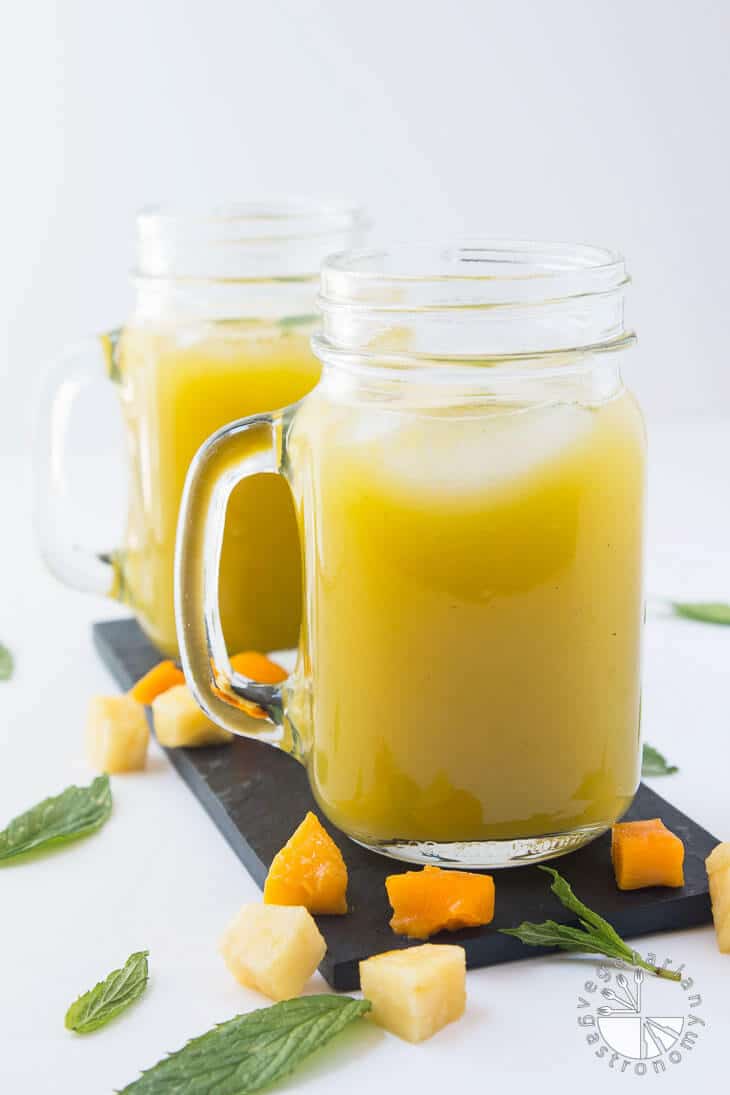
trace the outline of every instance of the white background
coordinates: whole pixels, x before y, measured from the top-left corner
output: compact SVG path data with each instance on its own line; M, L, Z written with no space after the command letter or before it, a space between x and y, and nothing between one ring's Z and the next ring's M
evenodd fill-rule
M337 194L362 200L377 221L379 238L475 233L582 240L621 248L635 277L632 314L641 339L627 373L648 411L651 441L650 584L655 593L730 596L727 469L730 464L730 371L727 364L730 163L728 133L730 6L722 2L650 0L367 1L127 0L123 3L23 1L0 10L0 98L2 146L0 348L0 634L19 658L16 679L0 691L0 821L68 782L88 779L79 738L89 694L114 687L91 652L89 622L118 608L62 589L41 570L32 540L28 483L29 424L39 369L65 342L118 323L128 309L133 212L159 198L207 203L269 193ZM215 939L238 903L255 892L244 871L160 755L146 774L116 781L117 811L104 834L46 860L0 872L0 1090L17 1095L93 1095L132 1080L139 1069L216 1021L260 1002L234 985L215 954ZM464 1022L417 1051L373 1032L286 1090L393 1091L393 1076L438 1091L469 1079L481 1090L540 1074L544 1090L610 1090L640 1081L611 1075L578 1040L574 1007L583 974L571 960L539 960L476 972L469 977L470 1009ZM647 633L645 735L683 769L662 791L721 836L729 837L727 675L730 632L651 616ZM710 928L655 939L656 948L690 965L707 1000L708 1037L676 1075L643 1081L670 1092L723 1076L728 1027L728 958L718 956ZM67 1002L137 947L153 950L154 988L135 1014L86 1041L66 1035L60 1022Z
M730 414L730 370L727 363L730 286L730 144L728 140L730 5L719 0L367 0L127 0L123 3L25 1L2 5L0 28L0 98L3 112L0 328L9 340L1 365L30 389L30 378L65 341L118 323L128 309L134 210L156 200L214 201L273 192L339 195L363 201L373 213L383 238L474 233L594 242L624 250L635 279L632 314L641 339L629 376L652 418Z

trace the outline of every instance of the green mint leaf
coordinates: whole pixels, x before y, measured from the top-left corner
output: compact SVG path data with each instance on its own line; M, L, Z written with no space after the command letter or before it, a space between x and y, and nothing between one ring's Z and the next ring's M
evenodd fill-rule
M669 764L664 756L658 750L647 744L643 744L642 769L642 776L647 777L667 775L673 774L679 771L678 767Z
M315 323L318 317L312 314L296 315L282 317L278 322L281 329L286 333L290 331L295 330L300 327L306 327Z
M13 819L0 834L0 863L33 851L75 839L98 829L111 815L112 799L108 775L98 776L88 787L71 786L55 797L48 798Z
M730 603L717 602L697 603L671 601L670 605L674 613L679 616L701 622L723 625L730 625Z
M148 951L140 951L132 954L121 969L114 970L102 981L81 996L68 1008L65 1018L65 1028L81 1034L93 1031L104 1025L138 999L145 990L149 976L148 963Z
M583 928L588 932L593 932L599 935L604 943L609 942L613 947L626 948L624 942L612 926L602 917L583 903L574 893L568 882L554 868L543 866L539 868L552 876L551 890L565 907L577 915Z
M559 924L551 920L539 924L524 922L515 929L499 929L501 933L517 937L526 945L558 948L572 952L598 953L643 968L659 977L679 981L683 974L649 964L624 942L612 926L602 917L583 903L574 893L568 882L553 868L543 866L539 868L553 876L551 889L565 907L578 915L581 928Z
M329 1040L347 1025L370 1009L370 1001L344 996L321 994L289 1000L236 1017L219 1025L161 1061L125 1088L119 1095L169 1095L184 1092L194 1095L246 1095L259 1090L289 1073L306 1057Z
M579 928L563 925L549 920L539 924L524 922L514 929L501 929L502 933L514 936L530 946L557 947L567 951L589 953L598 953L629 961L631 951L624 943L618 948L608 941L595 937Z
M121 383L122 377L119 349L122 333L122 328L117 328L99 336L103 352L108 379L114 383Z
M12 676L14 668L14 661L12 653L4 644L0 643L0 681L4 681L9 680Z

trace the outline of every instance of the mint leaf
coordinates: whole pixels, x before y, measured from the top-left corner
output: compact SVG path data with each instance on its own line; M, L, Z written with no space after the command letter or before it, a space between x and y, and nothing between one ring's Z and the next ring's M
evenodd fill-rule
M723 625L730 625L730 603L718 602L676 602L669 602L674 613L679 616L701 622Z
M99 336L102 347L108 379L114 383L121 383L122 377L120 361L119 346L123 332L121 328L117 328Z
M286 333L297 328L310 326L317 321L317 315L309 314L304 315L293 315L280 318L278 322L281 329Z
M147 958L149 951L140 951L132 954L121 969L114 970L106 978L80 997L68 1008L65 1018L65 1028L83 1034L96 1030L129 1006L141 996L145 989L149 975Z
M14 660L11 651L4 644L0 643L0 681L4 681L9 680L12 676L14 668Z
M350 1023L370 1009L370 1002L346 996L322 994L289 1000L236 1017L219 1025L161 1061L125 1088L119 1095L171 1095L184 1092L190 1095L245 1095L258 1090L291 1072L299 1063Z
M549 920L539 924L524 922L514 929L501 929L501 933L515 936L528 945L548 947L558 947L568 951L605 954L610 957L623 958L625 954L621 948L614 949L608 945L607 941L591 940L583 930Z
M650 964L624 942L612 926L602 917L583 903L574 893L568 882L553 868L543 866L539 868L553 876L551 889L563 905L578 916L581 928L559 924L551 920L539 924L524 922L514 929L499 929L501 933L519 938L525 945L557 948L572 952L596 953L621 960L630 965L641 967L661 978L680 981L682 976L680 972Z
M4 831L0 832L0 863L39 849L78 838L99 828L109 818L112 807L112 799L108 775L98 776L88 787L70 786L57 796L46 799L12 820Z
M679 770L677 766L668 764L666 759L658 750L647 744L643 744L642 769L642 776L649 777L674 774Z
M583 903L574 893L568 882L553 868L546 866L538 868L552 876L551 890L565 907L577 915L583 928L588 932L593 931L599 933L614 946L620 948L625 946L624 942L615 930L606 920Z

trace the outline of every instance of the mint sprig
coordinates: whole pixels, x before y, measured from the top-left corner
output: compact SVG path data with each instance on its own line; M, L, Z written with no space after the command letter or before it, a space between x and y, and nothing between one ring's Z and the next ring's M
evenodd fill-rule
M12 677L14 668L14 661L12 653L5 644L0 643L0 681L7 681Z
M279 326L284 333L288 333L293 330L304 327L309 327L317 321L318 317L316 314L301 314L299 315L291 315L282 317L278 320Z
M27 853L79 838L98 829L110 816L112 808L112 799L108 775L102 775L93 780L88 787L70 786L60 794L46 799L14 818L0 834L0 864Z
M669 603L675 615L700 622L730 626L730 603L720 602L684 602L670 601Z
M119 1095L175 1095L182 1092L199 1095L245 1095L259 1090L289 1073L305 1058L370 1009L370 1002L346 996L323 994L289 1000L233 1018L189 1042L181 1049L165 1058L122 1090Z
M102 981L81 996L68 1008L65 1018L65 1027L80 1034L85 1034L100 1028L138 999L145 990L149 978L148 960L149 951L143 951L132 953L121 969L114 970Z
M568 951L600 954L623 961L630 965L639 967L661 978L680 981L682 973L648 963L635 951L626 944L611 925L602 917L583 903L574 893L568 882L553 868L543 866L539 868L552 875L551 889L565 907L576 914L582 927L578 928L548 920L540 924L525 922L513 929L498 929L504 934L514 936L529 946L555 947Z
M664 756L660 752L650 745L644 743L642 757L642 777L653 777L673 774L679 771L677 766L669 764Z

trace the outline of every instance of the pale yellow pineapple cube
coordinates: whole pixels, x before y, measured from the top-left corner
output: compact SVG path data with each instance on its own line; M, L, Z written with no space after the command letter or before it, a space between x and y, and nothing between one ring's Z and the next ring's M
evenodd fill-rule
M464 949L457 945L424 945L384 953L359 962L362 995L372 1003L372 1016L379 1025L410 1042L420 1042L430 1037L449 1023L460 1018L466 1007L466 970Z
M326 944L311 915L304 907L257 904L244 905L227 929L220 942L220 951L230 971L241 984L259 991L273 1000L283 1000L298 996L324 957L326 950Z
M86 747L89 764L99 771L112 774L143 769L145 767L149 733L144 707L128 694L109 696L95 696L90 701L86 731Z
M719 950L723 953L730 954L730 842L718 844L706 861L706 868L708 876L713 918Z
M233 735L210 720L198 705L186 684L181 684L172 687L156 697L151 704L155 732L158 742L167 748L192 747L226 743L232 740Z

